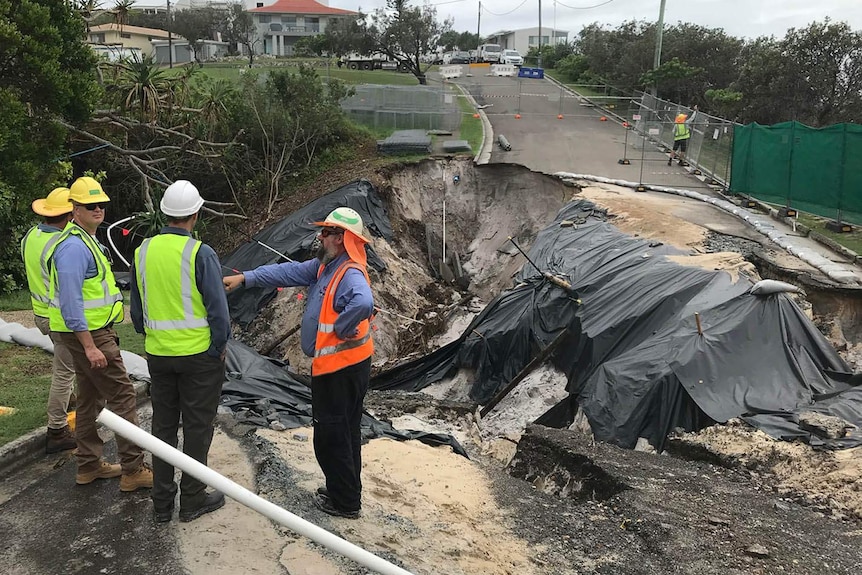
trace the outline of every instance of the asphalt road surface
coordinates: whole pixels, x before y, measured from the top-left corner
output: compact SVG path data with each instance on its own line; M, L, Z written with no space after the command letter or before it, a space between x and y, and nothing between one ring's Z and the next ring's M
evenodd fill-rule
M676 164L667 167L668 156L648 143L645 147L641 138L615 121L600 121L601 112L549 80L489 76L481 69L473 69L473 76L458 78L455 82L463 86L484 109L494 130L495 142L490 161L522 164L534 170L550 174L561 171L593 175L636 182L704 191L708 186ZM504 151L496 143L496 136L504 134L513 147L511 151ZM630 160L629 166L618 163L623 158Z

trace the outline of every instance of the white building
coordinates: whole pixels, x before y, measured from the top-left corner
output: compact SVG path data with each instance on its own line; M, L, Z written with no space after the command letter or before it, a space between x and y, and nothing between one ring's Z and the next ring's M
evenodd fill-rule
M539 44L539 28L536 27L513 30L502 30L494 33L487 36L484 42L499 44L502 49L513 49L518 51L522 56L526 56L530 48L538 48ZM541 30L541 42L542 46L548 45L554 43L568 43L569 31L557 30L543 26Z
M294 46L299 39L324 33L329 22L333 19L358 16L358 12L332 7L322 1L308 0L256 0L253 8L247 8L257 26L258 35L261 39L260 53L278 56L293 56ZM244 3L247 7L249 2Z

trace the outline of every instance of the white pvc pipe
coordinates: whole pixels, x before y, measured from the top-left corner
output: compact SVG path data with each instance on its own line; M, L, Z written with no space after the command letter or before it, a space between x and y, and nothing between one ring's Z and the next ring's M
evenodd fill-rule
M112 229L118 225L122 224L131 220L137 217L133 215L120 220L109 225L107 229L107 235L108 241L110 245L118 256L124 263L128 267L130 267L130 263L127 261L116 247L111 236Z
M105 408L96 419L101 423L119 435L148 450L156 456L225 494L240 503L262 514L272 520L378 573L385 575L412 575L411 573L303 519L264 499L181 452Z

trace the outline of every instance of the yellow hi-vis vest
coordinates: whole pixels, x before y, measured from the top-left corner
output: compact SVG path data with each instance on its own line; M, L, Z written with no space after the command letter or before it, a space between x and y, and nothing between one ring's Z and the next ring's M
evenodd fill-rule
M674 123L674 141L690 138L691 132L689 126L684 123Z
M58 281L56 269L52 259L57 247L64 241L73 235L79 237L91 252L95 260L97 272L94 277L84 279L82 289L84 315L89 331L95 331L116 322L121 322L123 318L122 294L117 286L109 261L96 241L88 232L73 222L70 222L63 231L60 238L46 254L46 258L49 262L50 275L48 316L50 321L50 331L70 333L72 330L67 327L61 313L58 289Z
M47 258L47 254L53 251L54 246L62 237L62 230L50 232L41 230L38 226L34 226L27 233L21 241L21 253L25 266L32 307L35 315L45 318L49 316L49 287L50 279Z
M184 235L166 233L144 240L135 253L135 278L141 297L143 312L143 320L146 334L145 349L148 354L174 357L198 354L208 350L211 344L211 333L202 296L196 285L195 261L202 242Z

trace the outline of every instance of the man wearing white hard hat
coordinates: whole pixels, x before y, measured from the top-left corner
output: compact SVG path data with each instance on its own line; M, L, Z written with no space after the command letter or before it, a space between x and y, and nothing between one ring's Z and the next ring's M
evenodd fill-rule
M62 187L51 191L46 198L33 201L32 208L35 213L43 217L44 221L28 231L21 243L21 253L25 266L36 326L45 335L50 335L50 323L48 310L49 274L47 255L55 244L60 240L62 231L71 220L73 207L69 199L70 189ZM46 437L46 453L50 454L76 448L76 441L68 423L68 410L75 378L74 364L70 349L57 337L52 335L54 350L51 385L47 405L48 425Z
M157 236L145 239L136 251L131 272L131 316L136 331L145 335L145 346L151 380L152 434L172 446L177 447L180 414L182 418L183 453L206 465L213 434L213 425L225 377L224 356L230 329L227 300L221 282L220 262L213 249L191 236L204 202L196 187L188 181L179 180L167 187L159 207L167 218L167 224ZM186 523L225 505L224 495L216 490L207 494L205 483L183 472L180 484L179 520ZM154 485L151 494L154 522L165 523L172 519L177 490L173 465L153 456Z
M361 216L349 207L339 207L332 211L323 222L313 222L319 228L320 245L316 258L301 263L291 262L265 266L223 279L226 291L234 291L242 285L249 287L280 287L309 286L307 302L301 325L301 345L304 353L312 358L312 405L314 424L314 452L326 479L326 486L319 488L314 500L317 507L328 514L348 518L359 518L361 506L361 438L360 425L363 401L368 388L373 347L370 322L374 307L366 266L365 238Z

